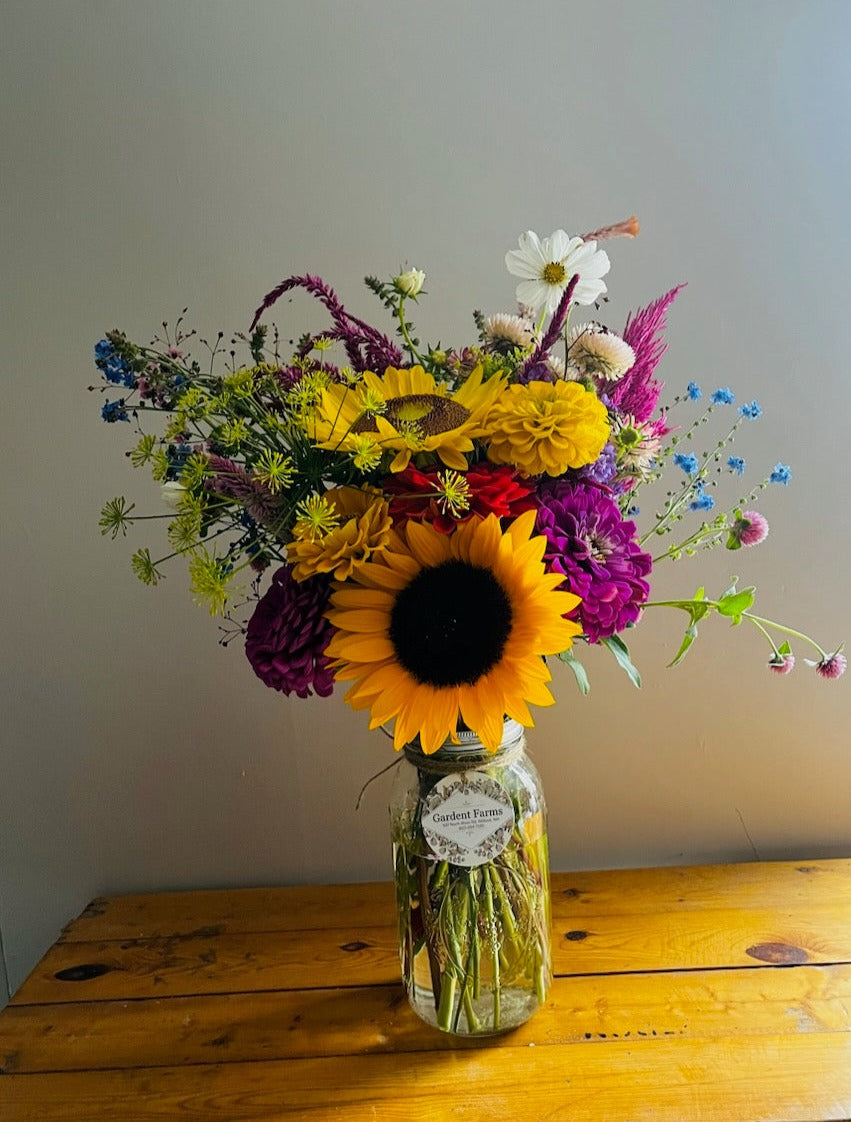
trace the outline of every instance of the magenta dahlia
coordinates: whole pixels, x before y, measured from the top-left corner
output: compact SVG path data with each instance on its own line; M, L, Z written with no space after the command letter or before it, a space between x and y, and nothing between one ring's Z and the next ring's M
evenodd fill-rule
M321 575L301 582L293 581L290 565L284 565L274 574L270 588L258 602L247 629L245 649L247 657L255 672L266 685L288 695L294 691L302 699L311 695L311 687L320 696L329 696L333 689L333 676L325 649L335 629L323 615L328 603L331 580Z
M652 563L650 555L642 551L636 540L636 529L633 522L624 520L617 503L593 486L560 481L540 493L537 531L547 538L545 561L549 571L564 574L564 587L583 599L569 616L581 623L584 634L592 644L609 637L638 619L642 605L649 595L649 585L644 578L649 575Z

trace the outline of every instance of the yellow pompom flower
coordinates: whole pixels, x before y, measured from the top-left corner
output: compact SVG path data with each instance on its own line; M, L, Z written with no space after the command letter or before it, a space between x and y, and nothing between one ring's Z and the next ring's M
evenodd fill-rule
M354 681L345 699L356 710L369 709L372 729L395 718L394 744L398 750L418 735L424 752L431 753L456 734L459 719L476 732L490 751L498 750L505 714L527 726L535 724L527 704L550 705L555 701L546 684L552 677L542 656L565 652L581 627L563 617L580 602L575 594L558 590L563 574L545 572L543 557L547 539L534 535L536 511L527 511L502 531L497 516L470 519L450 535L438 533L431 525L410 521L402 532L393 531L386 550L354 571L351 580L335 588L327 616L336 629L326 649L338 680Z
M384 550L389 540L392 525L386 501L372 488L341 487L327 491L322 497L323 504L338 522L333 526L333 517L322 521L308 517L296 522L293 530L294 540L287 546L288 560L292 563L294 580L303 581L318 573L332 574L338 581L345 581L362 565ZM323 533L324 526L330 527Z
M541 381L510 385L501 396L488 415L489 457L494 462L515 465L524 475L533 476L545 473L554 477L562 475L568 468L578 468L595 461L599 456L609 436L610 428L606 409L594 393L577 382L557 380L553 383Z
M356 452L359 439L368 434L382 450L391 450L397 453L390 466L391 473L404 470L413 455L419 453L435 453L447 467L465 472L468 465L464 454L473 450L473 440L485 433L485 421L488 411L504 387L504 382L498 375L484 381L481 367L476 367L457 391L451 393L419 365L405 369L387 368L382 376L366 371L359 386L332 385L323 391L307 431L318 447L334 451ZM371 411L366 402L380 403L381 411Z

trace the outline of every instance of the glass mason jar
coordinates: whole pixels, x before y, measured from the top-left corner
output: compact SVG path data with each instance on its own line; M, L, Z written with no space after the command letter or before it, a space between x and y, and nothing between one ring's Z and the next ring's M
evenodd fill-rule
M461 1035L488 1035L508 1031L530 1018L545 1000L551 981L549 870L545 803L538 773L526 755L524 730L516 721L506 719L499 751L490 754L472 731L458 731L459 745L449 740L432 756L422 754L417 740L405 747L405 758L397 768L390 805L402 973L410 1003L421 1018L438 1029Z

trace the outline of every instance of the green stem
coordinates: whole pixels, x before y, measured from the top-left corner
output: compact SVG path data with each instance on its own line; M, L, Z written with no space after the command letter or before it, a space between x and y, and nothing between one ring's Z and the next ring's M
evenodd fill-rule
M397 310L397 315L400 325L400 330L412 359L419 360L422 364L423 358L414 345L408 331L404 316L404 305L405 297L400 295Z

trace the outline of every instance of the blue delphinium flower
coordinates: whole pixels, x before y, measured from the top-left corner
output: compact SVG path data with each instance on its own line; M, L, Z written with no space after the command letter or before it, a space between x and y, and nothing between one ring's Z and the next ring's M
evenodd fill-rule
M720 388L713 392L711 396L711 400L713 404L719 404L728 405L733 403L735 399L733 392L728 388Z
M109 339L104 338L100 340L95 344L94 349L95 361L104 360L110 357L113 352L113 346Z
M690 381L687 386L687 396L692 400L699 400L702 396L702 392L699 386L694 381Z
M727 465L731 471L740 476L743 474L747 462L741 457L735 456L730 456L727 461Z
M112 402L106 402L102 409L102 419L110 424L118 421L125 421L129 422L129 418L123 398Z
M787 485L791 477L791 471L789 466L778 463L769 476L769 482L776 483Z
M674 464L679 467L688 475L692 475L696 473L698 469L698 462L697 457L691 454L675 453L673 457Z
M693 501L688 505L692 511L705 510L709 510L713 508L715 504L714 496L702 490L698 490Z
M744 417L750 419L758 419L762 414L762 409L755 400L750 403L741 405L739 408L739 413Z

